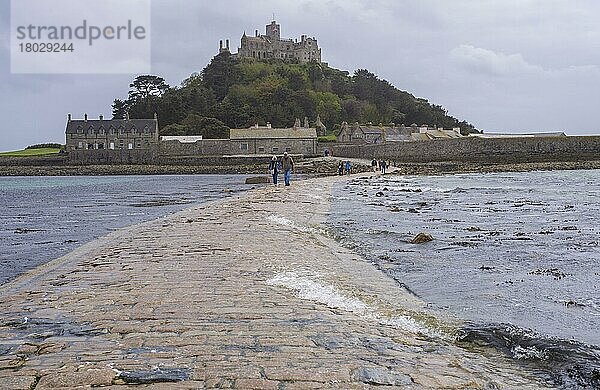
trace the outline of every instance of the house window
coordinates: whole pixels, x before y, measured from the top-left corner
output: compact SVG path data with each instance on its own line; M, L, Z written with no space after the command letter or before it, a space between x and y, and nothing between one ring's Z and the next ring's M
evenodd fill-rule
M87 148L88 150L95 149L94 146L94 144L90 143L88 143Z
M83 128L80 126L78 126L77 131L78 134L83 134Z
M99 143L98 145L98 149L103 150L104 148L104 143Z
M102 125L99 129L99 132L97 132L101 135L104 135L105 133L104 127Z
M243 151L248 151L248 143L240 143L240 150Z
M79 141L78 145L78 149L83 149L84 147L84 142L80 141Z
M124 148L124 140L120 140L119 143L119 145L121 149Z
M112 125L109 129L109 134L114 135L115 133L115 129Z
M265 147L258 147L258 153L264 153L265 151Z
M287 152L291 152L291 148L290 147L286 147L285 150Z
M141 141L137 141L136 144L136 148L140 148L142 147L142 143Z
M277 147L273 147L272 150L273 153L275 153L279 152L279 148Z
M136 134L137 129L136 128L135 126L131 128L131 132L132 134Z
M147 134L149 133L149 128L150 127L146 126L144 128L144 133Z
M122 135L124 131L124 127L122 126L120 126L118 131L120 135Z
M88 134L94 134L94 131L93 126L90 126L88 129Z

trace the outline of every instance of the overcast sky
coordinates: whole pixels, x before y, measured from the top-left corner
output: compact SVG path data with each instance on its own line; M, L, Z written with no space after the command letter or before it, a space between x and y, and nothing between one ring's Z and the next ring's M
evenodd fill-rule
M282 37L297 38L304 34L316 37L323 54L323 60L333 67L345 70L368 69L401 89L445 107L451 115L464 119L487 132L564 131L571 135L600 133L600 121L595 118L600 105L600 2L595 0L332 0L258 1L152 0L152 71L176 86L191 73L200 71L217 52L219 39L230 39L232 48L236 52L243 31L253 36L255 29L263 30L274 16L281 25ZM110 116L112 99L126 97L129 83L135 75L11 75L9 54L10 0L0 0L0 132L0 150L12 150L42 142L64 142L66 113L82 118L84 114Z

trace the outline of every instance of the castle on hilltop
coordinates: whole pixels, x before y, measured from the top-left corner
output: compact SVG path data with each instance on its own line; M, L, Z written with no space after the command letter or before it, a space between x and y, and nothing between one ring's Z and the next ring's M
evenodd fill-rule
M316 38L302 35L300 41L292 39L281 38L281 30L280 25L273 21L268 25L266 25L266 30L264 35L260 35L258 30L255 31L255 36L247 36L245 32L241 38L241 42L237 52L232 55L238 58L271 59L296 60L302 63L314 61L321 63L321 50L318 46ZM220 42L220 52L229 51L229 40L226 40L226 44L224 47L222 39Z

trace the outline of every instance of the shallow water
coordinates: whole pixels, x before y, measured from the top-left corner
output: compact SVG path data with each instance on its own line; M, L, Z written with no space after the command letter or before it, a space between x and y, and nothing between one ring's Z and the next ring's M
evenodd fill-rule
M594 375L600 381L600 332L600 239L597 212L600 208L600 171L556 171L543 172L405 177L391 176L358 179L335 189L331 226L337 230L344 244L354 248L437 310L449 312L470 322L462 339L504 345L516 360L544 359L552 347L554 355L576 353L579 365L587 366L584 375ZM409 242L418 232L429 232L435 240L419 246Z
M200 175L196 176L121 176L99 177L0 177L0 285L27 270L66 254L82 244L122 227L157 218L199 203L230 196L250 187L244 184L245 177L237 175ZM224 192L225 188L233 192Z

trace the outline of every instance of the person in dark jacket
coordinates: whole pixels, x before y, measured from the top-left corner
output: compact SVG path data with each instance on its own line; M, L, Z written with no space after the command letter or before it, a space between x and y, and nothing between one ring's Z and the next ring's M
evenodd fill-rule
M278 157L274 155L271 160L269 164L269 170L272 175L273 183L273 184L277 186L278 184L278 177L280 168L280 164L277 158Z
M281 166L284 173L284 178L285 186L290 186L291 175L293 171L294 166L294 162L291 156L286 152L284 152L284 154L281 160Z

